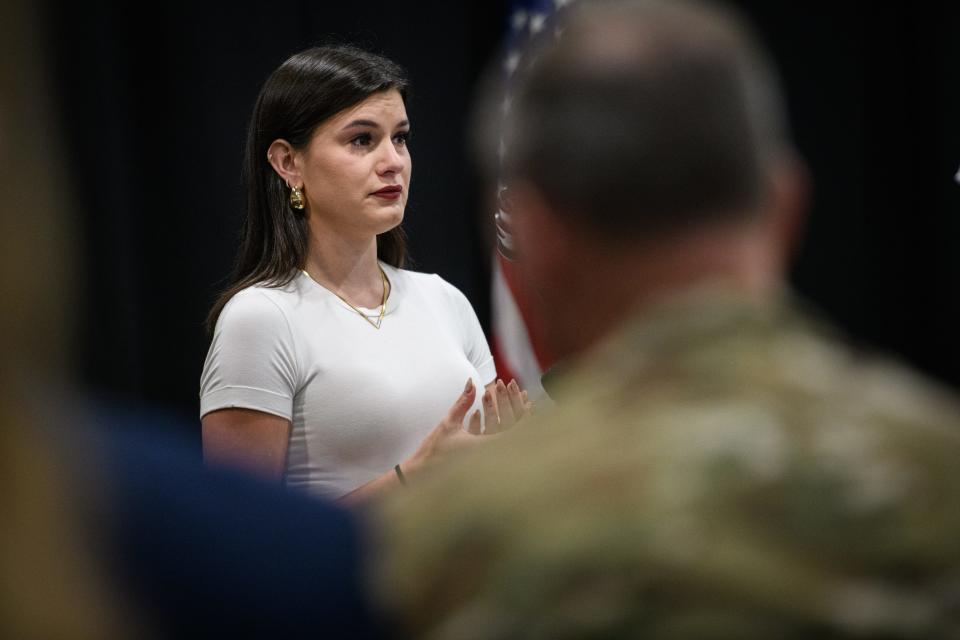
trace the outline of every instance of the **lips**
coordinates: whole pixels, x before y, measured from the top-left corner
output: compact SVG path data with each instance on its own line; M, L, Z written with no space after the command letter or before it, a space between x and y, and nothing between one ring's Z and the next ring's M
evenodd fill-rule
M391 186L385 187L373 193L376 194L398 194L402 191L402 187L398 185Z

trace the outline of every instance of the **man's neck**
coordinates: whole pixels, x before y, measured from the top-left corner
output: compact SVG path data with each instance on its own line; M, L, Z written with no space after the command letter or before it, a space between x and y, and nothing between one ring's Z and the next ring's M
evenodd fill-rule
M715 285L742 292L750 297L763 298L775 289L780 279L779 268L757 238L742 229L712 229L697 233L684 233L669 241L659 241L654 245L634 249L605 247L584 251L582 268L570 270L568 292L571 296L564 305L552 305L561 316L556 324L558 331L554 337L558 358L572 357L587 351L600 342L627 319L660 302L699 287Z

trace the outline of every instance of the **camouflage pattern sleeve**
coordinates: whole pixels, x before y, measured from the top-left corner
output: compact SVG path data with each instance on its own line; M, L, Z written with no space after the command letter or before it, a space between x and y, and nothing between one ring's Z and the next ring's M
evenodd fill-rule
M376 593L417 638L627 638L960 637L960 409L951 394L890 360L851 349L828 328L801 312L790 296L764 307L732 296L700 294L643 316L564 377L557 406L489 446L477 447L414 482L379 507L375 522L382 548L371 576Z

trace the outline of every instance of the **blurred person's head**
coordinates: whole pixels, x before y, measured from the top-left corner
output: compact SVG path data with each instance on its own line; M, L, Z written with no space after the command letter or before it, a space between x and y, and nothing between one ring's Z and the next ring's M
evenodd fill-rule
M772 66L758 43L736 15L705 4L680 1L581 0L569 6L558 23L542 30L525 52L513 81L505 117L499 118L503 94L488 87L477 113L475 132L483 166L507 185L502 204L510 215L514 249L542 305L547 338L559 358L587 349L639 304L714 279L762 295L780 282L802 207L804 175L789 143L781 97Z
M400 227L409 191L412 163L405 147L410 128L405 108L411 88L404 69L387 58L349 45L314 47L292 56L271 74L261 89L250 120L244 167L247 190L247 213L232 284L216 303L207 321L211 330L224 304L240 289L259 282L284 283L305 265L310 234L330 229L346 236L369 237L370 232L377 234L378 258L397 267L403 266L406 253L405 237ZM372 193L393 184L402 188L397 198L383 198ZM291 194L295 187L303 200L303 209L291 207Z
M69 321L76 295L78 265L73 251L70 189L62 166L56 120L50 110L49 90L34 8L26 2L6 3L0 26L0 186L0 454L0 638L109 638L118 635L116 602L110 594L85 542L87 532L74 508L83 491L58 463L45 424L59 404L62 381L69 377Z
M59 376L68 364L69 338L64 315L78 298L76 288L79 281L73 250L70 189L63 173L53 117L47 99L46 75L34 41L31 8L25 3L13 2L0 25L0 150L0 259L0 300L3 306L0 326L0 394L21 395L34 386L34 376Z

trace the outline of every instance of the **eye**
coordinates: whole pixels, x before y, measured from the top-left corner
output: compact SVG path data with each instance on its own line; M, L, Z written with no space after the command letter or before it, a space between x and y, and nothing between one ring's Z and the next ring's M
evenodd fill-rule
M395 136L396 141L403 145L407 145L410 141L412 135L410 131L406 131L400 133Z
M366 146L370 143L371 139L371 135L368 133L364 133L357 136L350 140L350 144L354 146Z

